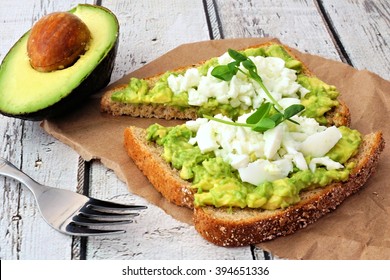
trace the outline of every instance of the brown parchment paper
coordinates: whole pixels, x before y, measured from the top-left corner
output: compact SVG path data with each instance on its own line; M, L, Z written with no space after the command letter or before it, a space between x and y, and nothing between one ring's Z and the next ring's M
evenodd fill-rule
M363 190L349 198L333 212L322 218L314 224L291 235L257 245L281 258L296 259L390 259L390 191L388 179L390 172L390 155L389 148L385 148L376 173L369 180ZM98 159L108 168L114 170L118 177L127 184L130 192L142 196L152 203L160 207L168 214L181 221L192 223L192 211L168 203L151 185L128 157L123 146L123 131L126 126L133 125L144 127L156 122L166 125L173 125L180 122L126 117L113 117L99 112L99 92L81 108L70 114L60 118L43 121L41 125L49 133L78 152L85 160ZM359 71L345 64L309 54L305 54L293 49L297 56L321 79L336 86L342 94L342 98L349 106L352 117L352 127L364 133L382 130L386 139L390 139L389 113L390 109L390 82L368 71ZM277 39L263 38L248 38L207 41L182 45L136 71L125 76L108 87L128 82L130 76L141 77L151 76L171 69L192 64L222 54L229 48L239 49Z

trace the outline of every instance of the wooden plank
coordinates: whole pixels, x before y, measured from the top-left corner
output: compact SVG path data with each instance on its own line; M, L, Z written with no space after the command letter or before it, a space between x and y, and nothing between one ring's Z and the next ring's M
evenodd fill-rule
M248 37L275 37L279 39L284 43L301 51L323 56L323 57L340 60L339 54L333 43L332 38L323 22L320 12L313 1L295 0L259 0L255 1L241 0L215 0L217 7L221 28L223 38Z
M156 0L140 1L122 1L102 1L102 5L113 11L118 17L120 24L120 36L119 47L115 65L112 77L113 81L151 61L181 44L209 39L205 15L201 1L178 0L160 1Z
M0 238L1 242L0 251L0 259L18 259L19 257L20 246L19 237L19 227L21 216L19 212L19 208L20 186L11 179L3 177L0 177L0 195L2 198L0 217ZM0 156L7 159L11 160L15 166L20 167L21 165L21 148L19 142L22 136L23 131L22 126L22 121L15 119L10 119L0 116L0 127L1 145Z
M72 255L71 248L72 238L58 233L45 223L40 215L32 194L14 180L1 178L0 184L4 186L0 190L1 196L5 198L0 218L0 228L1 240L0 259L70 259ZM0 116L0 133L2 140L1 155L10 160L33 178L42 183L72 190L76 190L77 182L78 155L68 147L46 134L39 126L39 122L23 121L16 119ZM12 46L33 24L37 20L44 15L51 12L68 10L76 5L80 1L11 1L7 0L2 2L2 6L8 8L0 10L1 25L0 42L0 59L1 61ZM61 185L56 184L61 181Z
M356 69L366 69L375 73L388 80L390 79L390 1L367 1L363 0L345 1L330 0L328 1L320 1L322 7L332 29L342 45L343 50Z
M91 169L90 194L97 197L129 203L137 203L147 205L148 209L137 218L135 223L128 225L128 233L121 236L89 238L87 248L87 259L252 259L250 247L240 248L225 248L217 247L205 241L198 235L193 227L175 220L160 209L141 198L129 193L126 186L110 171L97 162L93 162ZM102 4L116 13L121 24L121 35L116 65L113 75L114 80L152 60L181 44L209 39L209 35L202 1L181 1L177 0L163 1L123 1L103 1ZM149 16L144 16L147 9Z

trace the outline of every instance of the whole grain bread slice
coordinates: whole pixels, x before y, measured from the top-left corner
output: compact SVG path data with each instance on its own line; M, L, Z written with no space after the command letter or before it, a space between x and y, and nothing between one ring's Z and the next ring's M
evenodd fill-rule
M202 116L198 115L196 107L188 107L184 110L181 108L164 104L137 104L125 103L111 100L111 96L116 92L126 88L126 84L122 85L119 85L105 92L101 99L100 107L101 111L115 116L126 115L134 117L157 118L170 120L171 119L195 119ZM325 114L329 125L343 126L341 125L349 126L350 122L350 113L348 108L344 102L339 97L339 106L335 107L330 111ZM157 75L145 78L144 79L148 84L150 89L155 83L164 73L162 73ZM188 68L200 66L206 61L202 61L198 63L181 67L173 70L178 72L187 70ZM302 72L308 76L315 76L306 65L302 62ZM279 43L288 52L290 56L299 61L299 59L291 50L288 46ZM274 42L269 42L262 44L249 47L252 48L266 47L276 43Z
M196 230L208 241L221 246L243 246L273 239L279 236L284 236L292 233L316 221L321 217L332 211L349 196L361 189L376 168L379 156L384 148L385 143L381 131L365 135L357 155L350 159L356 163L347 182L334 183L323 188L319 188L301 193L301 201L285 209L273 210L226 208L218 208L210 206L193 208L194 192L189 182L183 180L179 177L178 172L162 159L163 148L146 140L146 130L133 126L125 129L124 136L125 147L128 154L156 189L169 201L177 205L194 209L194 222Z
M197 111L195 107L190 107L183 110L177 107L173 106L168 106L164 104L133 104L118 102L111 99L112 94L120 90L124 89L127 85L120 85L104 93L101 99L100 107L102 112L108 113L114 116L118 116L125 115L134 117L153 118L164 119L168 120L175 119L196 119L198 116Z
M381 132L365 135L358 154L352 160L356 161L357 165L353 170L348 181L341 183L333 183L324 188L316 189L302 193L300 202L285 209L273 210L275 211L250 209L231 210L224 208L207 207L195 208L194 215L194 223L197 230L204 238L215 244L222 246L243 246L251 244L256 244L267 240L271 240L279 236L285 236L293 233L313 223L323 216L332 211L348 197L361 189L365 183L375 170L379 156L384 147L384 141Z

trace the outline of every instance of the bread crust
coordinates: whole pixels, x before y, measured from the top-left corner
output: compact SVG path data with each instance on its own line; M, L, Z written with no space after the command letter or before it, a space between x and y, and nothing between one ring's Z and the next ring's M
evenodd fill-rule
M189 107L184 110L174 106L168 106L164 104L129 104L113 101L111 99L112 94L123 89L128 85L119 85L111 89L104 93L101 99L100 107L101 111L115 116L126 115L134 117L156 118L169 120L174 119L194 119L198 118L197 109L194 107ZM348 108L344 102L340 99L338 99L340 105L334 108L325 114L329 125L343 126L341 125L350 126L350 113ZM145 78L151 88L163 73L157 75ZM199 63L181 67L173 70L174 71L184 71L192 67L196 67L204 63L205 61L198 62ZM303 67L302 69L303 73L309 76L316 76L307 67L304 63L302 63ZM288 46L278 43L278 45L282 45L287 52L295 59L300 60L293 53ZM267 43L251 46L247 48L254 48L270 46L276 42L267 42Z
M101 111L116 116L126 115L134 117L155 118L170 120L173 119L195 119L198 117L197 113L196 108L187 108L184 110L180 108L172 106L167 106L163 104L129 104L118 102L112 101L111 98L112 94L120 90L124 89L127 85L121 85L108 91L102 96L101 101Z
M156 190L157 190L169 201L177 205L193 209L194 195L190 183L181 179L177 170L173 168L166 162L162 159L163 148L146 140L146 130L136 127L130 127L125 129L124 136L124 143L127 153L137 166L149 180Z
M352 159L356 164L347 182L341 183L335 183L325 187L307 191L302 193L300 202L285 209L274 210L217 208L212 206L194 208L194 222L196 230L207 240L219 246L244 246L274 239L279 236L286 236L313 223L323 216L332 211L348 197L362 188L367 180L375 170L380 154L384 148L385 143L381 131L364 136L362 144L359 148L358 154ZM128 154L157 190L168 200L176 205L193 208L194 192L190 183L181 179L176 170L170 167L161 157L163 148L146 140L146 130L135 127L130 127L125 129L125 146Z
M226 209L218 209L211 207L195 208L194 215L195 228L204 238L215 244L222 246L244 246L274 239L279 236L285 236L293 233L300 229L304 228L313 223L323 216L337 208L346 198L360 190L375 170L380 154L384 148L385 143L381 131L364 136L364 141L359 150L359 153L352 159L358 163L351 173L348 181L341 183L335 183L323 188L305 192L301 194L301 201L283 210L263 211L254 209L234 210L231 212ZM237 216L238 211L242 212Z

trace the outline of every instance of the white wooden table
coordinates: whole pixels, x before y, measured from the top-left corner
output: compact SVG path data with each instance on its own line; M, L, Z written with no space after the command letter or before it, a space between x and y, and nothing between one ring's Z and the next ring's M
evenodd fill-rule
M359 69L367 69L389 80L390 76L390 1L386 0L251 0L129 0L109 1L86 1L84 2L105 6L116 14L120 23L120 43L112 80L113 81L149 62L180 44L204 40L243 37L259 37L270 36L279 38L282 42L302 51L345 62ZM203 240L196 232L192 226L176 221L157 207L128 192L127 187L109 170L98 161L84 162L75 151L44 132L38 123L0 116L0 156L7 158L39 182L79 192L88 192L92 196L119 202L144 204L149 207L134 224L129 225L127 234L110 237L74 238L60 234L51 228L42 220L31 193L14 180L0 177L0 259L56 259L60 260L81 259L266 259L274 257L254 247L232 248L217 247ZM14 44L41 16L51 12L68 10L83 1L0 0L0 61Z

